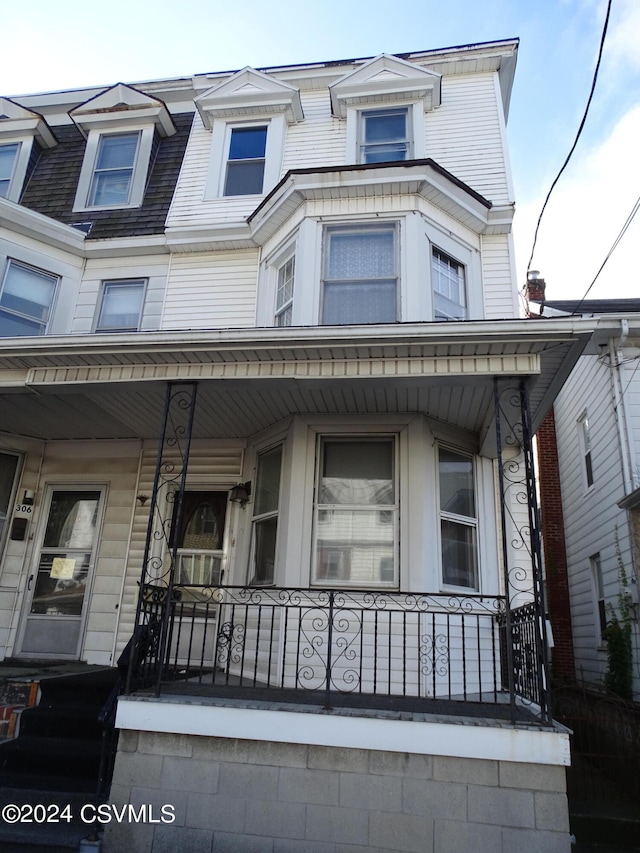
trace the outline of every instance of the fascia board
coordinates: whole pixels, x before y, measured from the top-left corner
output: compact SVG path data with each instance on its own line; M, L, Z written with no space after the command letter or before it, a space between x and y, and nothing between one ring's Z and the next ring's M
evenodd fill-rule
M50 246L68 251L80 256L84 255L85 237L83 233L69 225L64 224L13 202L0 198L0 226Z
M0 139L12 137L26 137L31 136L36 138L43 148L52 148L57 144L57 140L49 127L43 118L39 116L34 116L29 118L12 119L0 121Z
M70 114L74 122L84 134L91 130L116 129L122 127L140 127L154 124L161 136L167 137L176 133L175 125L164 105L150 106L131 105L124 107L120 107L103 112L95 112L85 113L74 111Z
M84 255L87 259L94 258L127 257L150 255L167 254L169 250L164 234L159 235L143 236L123 238L113 238L102 240L86 240L84 248Z
M236 243L238 248L252 247L256 245L250 227L245 221L241 221L214 225L167 227L165 231L165 239L167 248L171 251L180 252L186 247L201 245L204 252L214 244L221 244Z

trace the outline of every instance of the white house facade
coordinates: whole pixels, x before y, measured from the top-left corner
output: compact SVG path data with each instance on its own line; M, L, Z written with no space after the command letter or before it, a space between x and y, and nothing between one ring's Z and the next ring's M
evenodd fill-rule
M161 850L169 838L211 849L312 849L352 844L379 850L470 849L480 836L487 850L569 850L563 769L568 760L568 736L551 722L531 438L598 324L590 319L519 319L511 231L515 207L504 134L518 45L516 40L371 59L203 75L172 80L4 99L0 126L0 641L5 658L66 660L121 667L126 681L117 712L120 741L112 790L113 801L134 802L141 796L174 798L179 819L171 826L110 827L105 849Z

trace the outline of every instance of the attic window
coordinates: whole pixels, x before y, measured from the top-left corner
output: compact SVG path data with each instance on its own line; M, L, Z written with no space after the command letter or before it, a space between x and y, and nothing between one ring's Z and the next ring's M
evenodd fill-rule
M128 204L129 200L137 152L140 139L140 132L133 133L106 135L100 137L97 156L90 189L88 205L102 207Z

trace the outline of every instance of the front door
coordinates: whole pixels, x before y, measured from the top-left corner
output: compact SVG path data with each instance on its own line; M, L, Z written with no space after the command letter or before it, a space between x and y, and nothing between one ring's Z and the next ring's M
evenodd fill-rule
M49 490L45 508L47 521L40 535L33 569L28 580L27 610L19 653L24 656L75 658L79 657L87 605L87 594L94 566L102 505L102 492L99 488L87 489L57 487Z

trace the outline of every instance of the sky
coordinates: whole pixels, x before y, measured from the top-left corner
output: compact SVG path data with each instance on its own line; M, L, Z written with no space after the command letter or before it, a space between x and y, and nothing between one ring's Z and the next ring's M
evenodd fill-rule
M81 0L32 0L3 8L3 31L16 36L4 39L0 59L0 94L8 96L121 82L131 83L208 72L315 62L435 49L487 41L521 39L507 131L517 210L514 226L518 285L524 285L536 222L545 198L574 141L590 91L608 0L406 0L397 4L375 0L329 0L314 4L280 0L245 0L238 5L207 0L113 0L102 8ZM531 268L539 270L547 283L547 300L583 298L640 195L640 1L614 0L595 94L578 146L552 194L542 220ZM590 291L588 298L640 297L640 280L635 255L640 242L640 213L634 220Z

